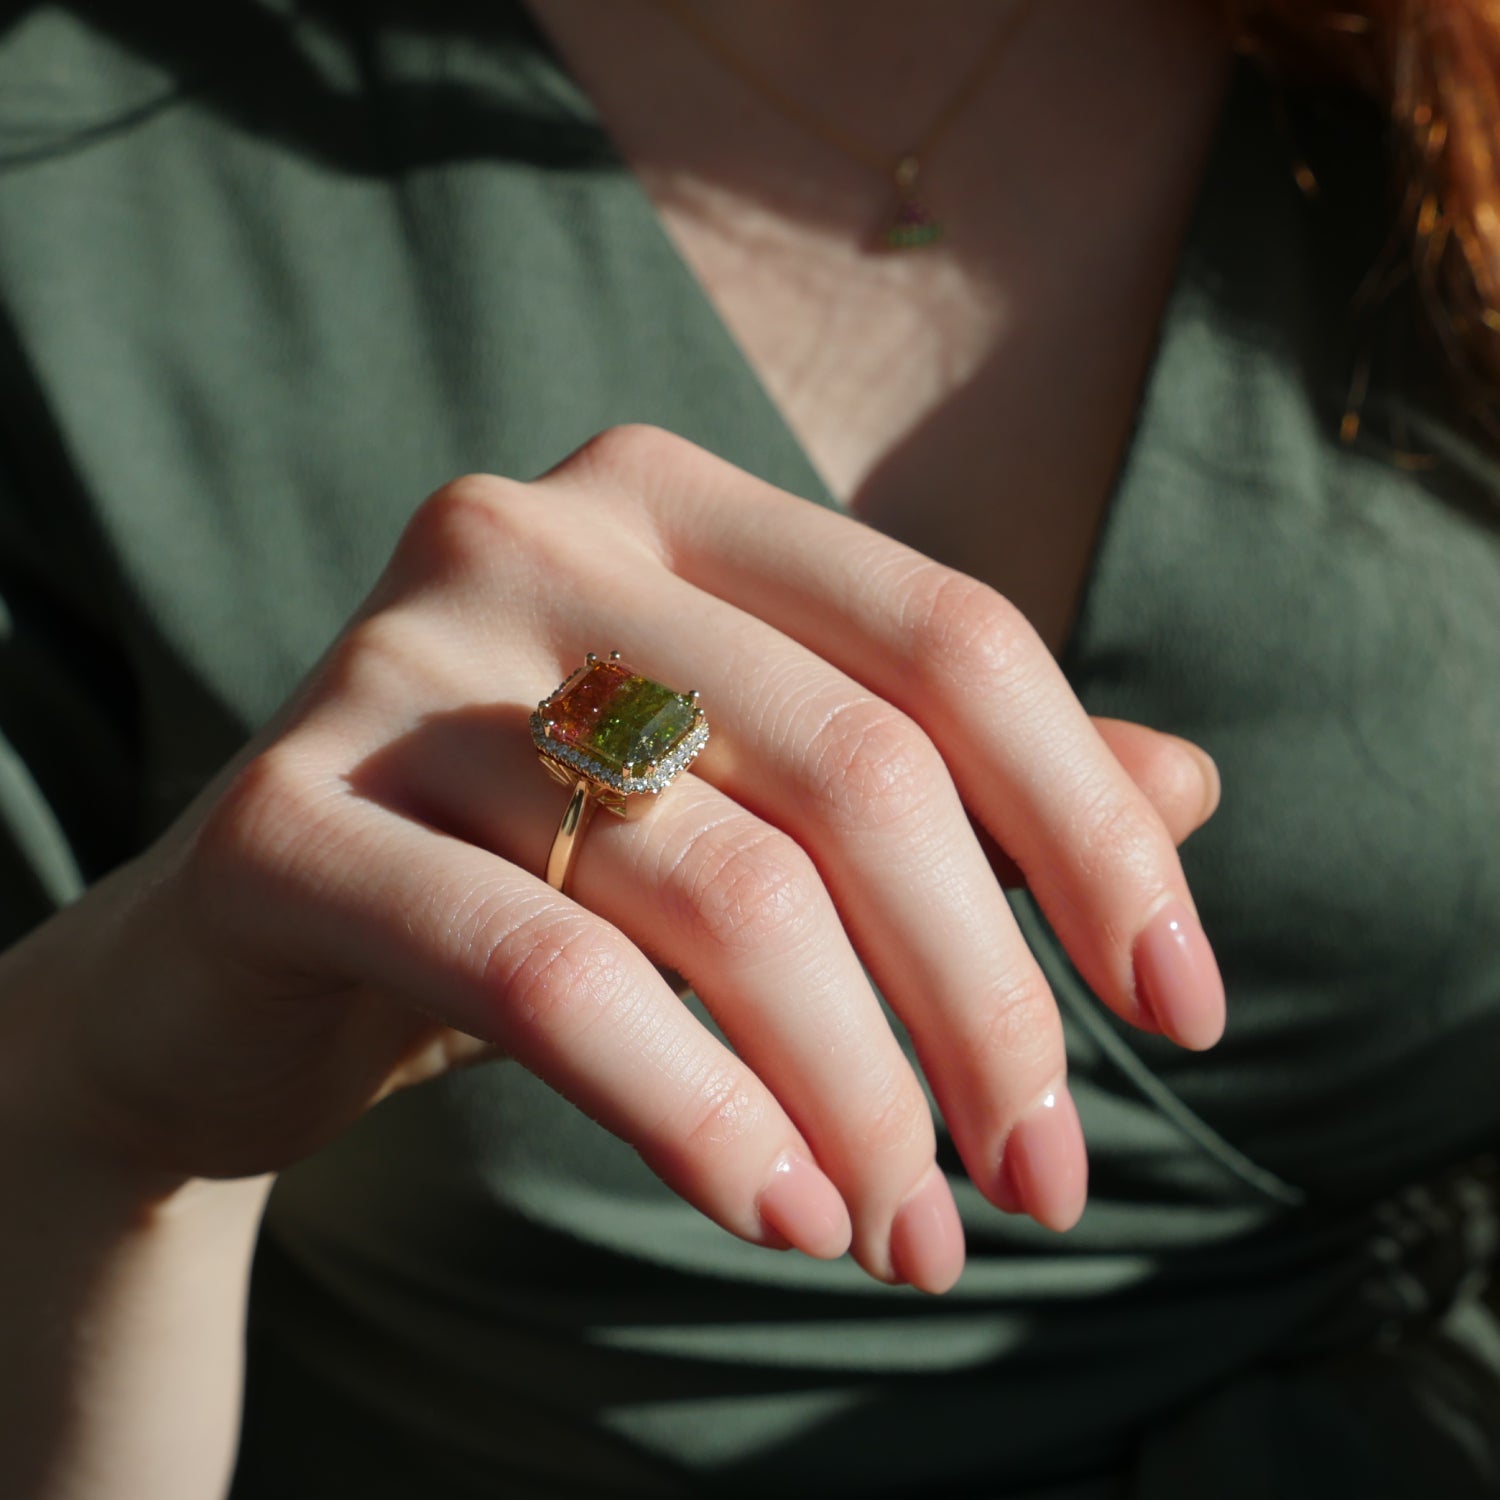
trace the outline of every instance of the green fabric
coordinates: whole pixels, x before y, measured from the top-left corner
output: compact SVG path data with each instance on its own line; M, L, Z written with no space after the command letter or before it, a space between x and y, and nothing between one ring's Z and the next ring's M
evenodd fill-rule
M249 1424L238 1495L492 1496L818 1493L1088 1500L1500 1491L1500 1335L1478 1294L1494 1252L1500 1037L1500 547L1494 466L1378 384L1371 411L1444 457L1421 471L1337 442L1337 418L1361 333L1348 308L1387 231L1369 125L1293 112L1325 185L1319 205L1296 192L1278 111L1248 73L1230 103L1139 419L1063 664L1086 707L1187 734L1219 760L1225 804L1184 855L1232 1000L1227 1040L1203 1057L1127 1033L1094 1002L1026 897L1015 906L1061 1000L1095 1185L1085 1221L1065 1238L998 1214L956 1176L972 1264L947 1299L879 1288L853 1266L771 1255L733 1240L672 1197L631 1154L514 1065L500 1064L397 1097L277 1187L257 1283ZM372 582L412 506L447 477L479 469L529 477L610 423L655 421L816 502L830 499L570 83L511 4L291 5L238 0L214 7L25 5L0 39L0 940L15 936L157 832L297 682Z

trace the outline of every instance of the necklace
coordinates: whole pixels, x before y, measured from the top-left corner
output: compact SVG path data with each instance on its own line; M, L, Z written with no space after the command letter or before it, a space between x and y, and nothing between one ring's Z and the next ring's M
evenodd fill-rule
M878 247L895 250L935 245L946 237L945 225L933 216L917 192L922 169L1009 46L1035 0L1017 0L954 89L910 148L891 157L842 128L837 122L811 108L753 67L698 16L689 0L658 0L658 4L686 33L740 81L797 126L850 159L892 181L896 200L874 242Z

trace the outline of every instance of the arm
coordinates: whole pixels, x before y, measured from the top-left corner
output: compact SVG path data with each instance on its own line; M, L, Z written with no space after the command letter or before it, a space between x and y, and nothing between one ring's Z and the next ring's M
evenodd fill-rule
M270 1177L229 1182L182 1181L99 1150L56 1106L75 1095L57 1030L33 1024L37 1017L67 1013L76 994L101 982L91 970L87 934L115 893L108 885L43 927L0 959L0 1171L8 1206L0 1242L0 1288L7 1288L0 1326L0 1493L19 1500L208 1500L227 1488L239 1423L242 1329L251 1252Z

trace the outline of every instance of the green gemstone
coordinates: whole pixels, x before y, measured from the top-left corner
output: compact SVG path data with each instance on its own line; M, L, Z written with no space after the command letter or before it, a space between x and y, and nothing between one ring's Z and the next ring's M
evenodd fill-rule
M898 249L920 248L936 244L944 239L944 229L940 223L930 221L925 223L897 224L887 229L883 237L884 244L889 248Z
M649 764L660 762L693 730L699 713L692 698L640 675L619 662L597 661L585 668L548 703L546 715L553 725L549 738L554 743L568 745L610 771L621 774L630 766L640 775Z

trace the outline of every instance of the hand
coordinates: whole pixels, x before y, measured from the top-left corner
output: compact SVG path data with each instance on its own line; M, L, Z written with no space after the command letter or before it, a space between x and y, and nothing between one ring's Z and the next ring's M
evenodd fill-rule
M751 1241L855 1258L874 1276L941 1291L962 1268L962 1240L924 1095L861 970L862 960L907 1027L969 1174L992 1201L1063 1229L1081 1212L1086 1168L1054 1001L1017 928L970 817L1020 870L1085 979L1122 1018L1200 1048L1220 1035L1224 997L1173 846L1212 810L1217 781L1201 751L1136 725L1090 721L1027 622L999 595L846 518L785 495L663 433L629 428L604 434L535 484L472 476L442 488L418 510L374 594L281 715L157 845L60 919L73 923L94 975L48 1023L63 1056L48 1095L73 1129L167 1179L271 1172L318 1148L382 1095L499 1047L632 1144L667 1184L727 1229ZM569 900L540 878L565 796L535 762L528 712L590 650L616 649L649 677L701 692L714 737L694 768L638 818L596 817L579 851ZM733 1044L728 1051L678 1001L655 964L686 975Z

